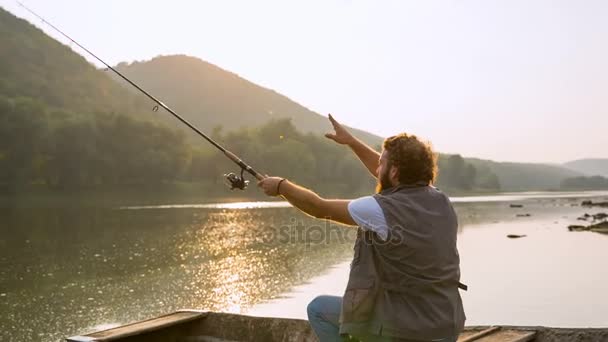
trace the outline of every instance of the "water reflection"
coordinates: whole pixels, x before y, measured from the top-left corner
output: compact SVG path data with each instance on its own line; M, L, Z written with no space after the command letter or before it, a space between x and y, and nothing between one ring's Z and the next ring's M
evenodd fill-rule
M143 319L184 308L237 312L245 312L259 302L278 298L352 256L353 231L325 225L300 213L281 202L232 204L228 207L208 203L205 207L147 207L143 210L120 210L92 208L14 209L0 209L0 340L31 340L56 341L67 335L79 334L102 327ZM565 226L581 211L576 198L546 199L531 197L523 208L511 208L503 201L457 201L456 205L464 235L476 231L489 242L499 234L500 243L507 244L503 229L549 229L545 225ZM471 243L463 251L463 258L488 245ZM518 218L518 214L532 213L532 217ZM475 258L485 259L481 251ZM520 219L528 225L517 225Z
M112 325L138 320L184 308L239 312L260 301L275 297L312 277L336 261L350 257L352 241L313 245L304 240L285 241L277 232L282 227L296 221L306 225L319 223L288 208L269 210L201 209L149 210L67 209L0 210L3 224L0 243L2 247L0 277L0 312L7 313L0 316L0 340L56 340L107 324Z

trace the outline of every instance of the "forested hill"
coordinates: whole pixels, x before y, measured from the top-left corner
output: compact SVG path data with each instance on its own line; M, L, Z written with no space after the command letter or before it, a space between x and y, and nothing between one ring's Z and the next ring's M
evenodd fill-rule
M96 68L68 47L52 39L30 24L0 9L0 193L22 194L33 188L75 191L112 188L124 192L127 185L142 189L175 188L196 188L202 198L214 192L219 196L231 196L221 184L223 173L237 170L226 158L204 141L187 139L178 122L162 111L152 112L152 104L140 94L129 91L103 71ZM119 68L248 162L263 172L287 177L330 196L352 196L371 192L374 184L367 172L346 147L340 146L317 134L330 130L327 119L275 92L258 86L222 69L192 57L173 56L156 58L146 63L120 64ZM463 158L459 155L441 155L439 161L439 177L437 185L444 190L457 192L480 191L542 190L558 188L561 179L578 176L576 172L541 165L502 163ZM362 131L354 131L355 135L377 146L381 138ZM170 126L149 119L162 117ZM213 129L219 125L223 126L223 130ZM579 182L567 182L568 187Z
M32 98L53 108L76 112L80 111L93 112L114 112L127 113L136 111L147 104L141 98L127 92L104 72L95 68L80 55L72 51L69 47L58 42L27 22L0 8L0 95L10 98L23 97Z
M150 104L141 97L128 92L105 72L96 68L82 57L29 23L0 8L0 191L19 194L31 186L50 188L79 189L85 186L106 186L110 184L141 183L158 183L173 178L182 170L177 167L190 155L182 133L149 121Z
M327 133L330 128L326 117L312 111L273 90L262 87L198 58L181 55L173 56L160 56L145 62L121 63L116 68L149 91L204 131L209 131L217 126L222 126L225 131L248 127L260 126L274 119L289 118L300 132ZM375 146L381 144L382 138L364 131L354 130L355 134L363 140Z

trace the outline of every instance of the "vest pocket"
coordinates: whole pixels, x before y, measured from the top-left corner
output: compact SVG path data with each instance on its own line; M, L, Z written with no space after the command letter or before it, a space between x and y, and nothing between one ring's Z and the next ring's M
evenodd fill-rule
M368 279L354 282L348 286L343 297L343 300L341 314L341 322L361 322L370 320L372 316L375 303L376 294L375 279Z

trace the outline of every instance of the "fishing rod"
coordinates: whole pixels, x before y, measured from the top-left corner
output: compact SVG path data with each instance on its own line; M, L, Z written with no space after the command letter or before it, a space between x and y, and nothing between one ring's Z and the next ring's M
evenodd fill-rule
M154 112L158 111L159 106L163 108L184 124L190 128L226 155L231 160L241 168L240 176L233 173L223 174L229 184L231 190L236 189L244 190L250 181L244 179L244 171L248 172L258 180L262 180L264 176L256 171L237 156L212 139L165 104L149 93L137 84L132 81L92 52L76 41L65 33L19 1L15 1L22 7L36 17L86 52L107 67L105 71L110 70L141 92L157 104L153 109Z

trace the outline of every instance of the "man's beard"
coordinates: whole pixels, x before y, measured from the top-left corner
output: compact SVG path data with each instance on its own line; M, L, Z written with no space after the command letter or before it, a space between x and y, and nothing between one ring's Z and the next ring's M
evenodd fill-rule
M379 175L377 184L376 188L376 192L379 193L382 191L386 190L393 187L393 186L390 181L388 169L383 174Z

